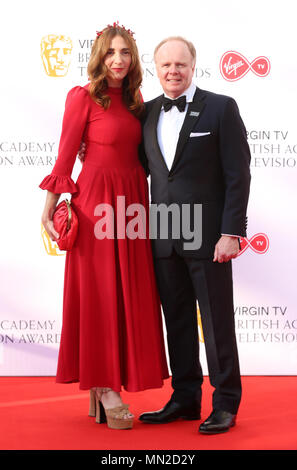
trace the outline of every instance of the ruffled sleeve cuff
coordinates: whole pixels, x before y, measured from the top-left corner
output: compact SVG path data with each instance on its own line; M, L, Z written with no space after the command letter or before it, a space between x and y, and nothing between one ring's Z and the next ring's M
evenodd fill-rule
M72 179L68 176L64 176L54 175L52 174L45 177L39 186L41 189L48 190L51 192L56 194L69 193L73 194L77 192L77 188L76 185Z

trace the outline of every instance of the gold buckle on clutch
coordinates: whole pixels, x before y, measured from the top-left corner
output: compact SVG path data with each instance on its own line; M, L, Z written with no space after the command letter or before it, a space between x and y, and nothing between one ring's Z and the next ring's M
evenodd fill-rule
M65 202L67 206L68 212L67 230L68 231L70 229L71 225L72 218L71 205L70 205L71 203L66 199L65 198Z

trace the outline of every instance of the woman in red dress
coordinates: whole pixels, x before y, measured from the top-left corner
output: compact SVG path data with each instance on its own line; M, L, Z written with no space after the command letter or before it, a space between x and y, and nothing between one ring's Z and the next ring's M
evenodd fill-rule
M117 235L116 228L114 237L98 235L99 212L98 205L106 204L113 208L115 221L119 218L127 225L131 219L127 213L118 213L118 202L120 197L121 206L140 205L145 208L145 226L148 234L148 212L149 208L147 179L138 158L138 149L141 139L141 125L139 119L143 106L139 89L141 82L141 68L136 44L131 32L115 23L96 35L88 67L89 83L83 87L77 86L70 90L67 97L57 160L52 173L44 178L39 187L48 191L42 218L43 224L52 240L56 240L59 235L54 228L52 219L55 208L61 193L72 193L72 207L77 214L79 223L78 234L73 247L66 255L63 307L63 322L56 381L60 383L80 382L80 389L90 389L90 416L96 416L96 422L107 421L109 426L115 428L132 428L133 416L121 399L120 392L122 387L131 392L161 387L168 374L164 344L159 300L155 282L150 241L148 235L136 237ZM72 180L71 175L81 141L85 141L87 149L82 168L76 183Z

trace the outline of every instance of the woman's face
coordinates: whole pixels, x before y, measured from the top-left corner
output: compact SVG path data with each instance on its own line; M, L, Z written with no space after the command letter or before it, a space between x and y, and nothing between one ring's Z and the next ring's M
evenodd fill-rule
M115 36L112 40L108 51L105 57L104 62L108 69L107 80L109 86L114 87L121 87L123 80L128 73L131 62L131 52L125 40L120 36Z

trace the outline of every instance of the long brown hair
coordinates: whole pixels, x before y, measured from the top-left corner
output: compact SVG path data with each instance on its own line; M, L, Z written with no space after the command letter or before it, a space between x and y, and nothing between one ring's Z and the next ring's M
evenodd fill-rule
M100 36L96 38L93 44L87 70L90 81L89 91L92 99L106 110L110 105L110 97L104 93L108 86L107 77L108 70L104 62L112 40L117 35L121 36L125 41L130 49L131 57L131 64L128 73L123 81L123 100L129 110L139 118L144 108L140 91L140 86L142 82L142 70L137 47L134 38L124 29L117 25L117 26L105 28Z

